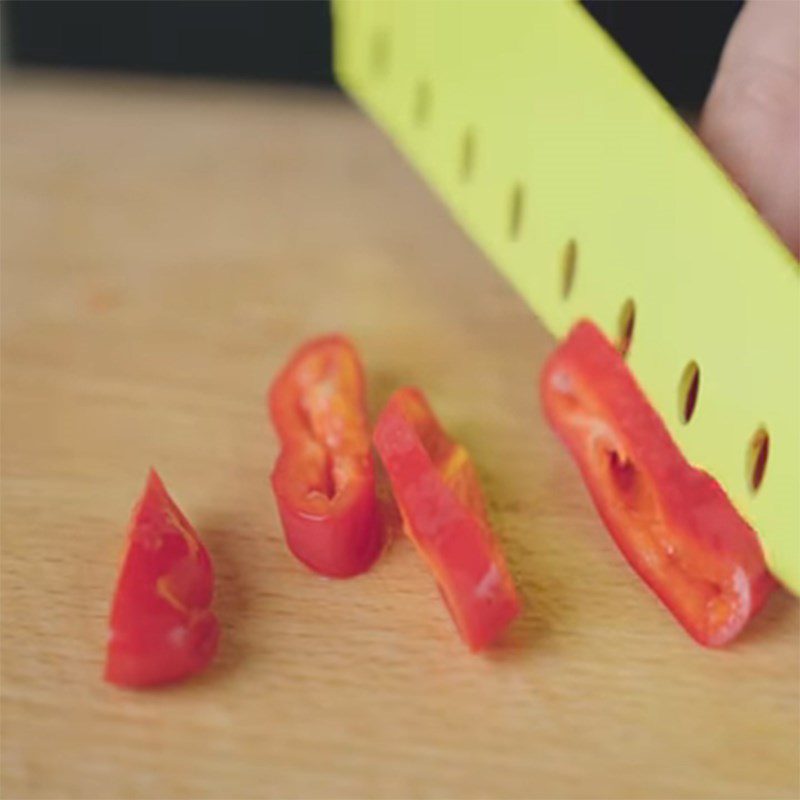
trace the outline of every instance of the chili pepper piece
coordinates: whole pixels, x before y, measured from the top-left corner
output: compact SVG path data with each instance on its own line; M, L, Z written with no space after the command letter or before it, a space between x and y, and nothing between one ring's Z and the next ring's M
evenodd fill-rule
M210 608L213 595L214 574L210 557L194 529L168 494L155 470L151 470L143 493L132 514L125 552L112 605L104 679L112 683L129 687L143 687L181 680L202 670L212 659L216 651L219 637L219 623Z
M374 432L374 442L388 474L403 520L405 530L432 571L441 593L462 638L473 651L481 650L496 640L520 612L521 603L498 543L489 525L476 470L466 450L447 436L421 392L413 388L404 388L395 392L380 416Z
M281 450L272 474L271 480L288 547L299 560L318 573L331 577L350 577L369 569L383 547L383 531L375 491L374 467L366 409L363 370L355 346L347 339L337 334L310 340L296 352L272 384L268 398L270 415L281 444Z
M742 518L712 476L688 464L638 385L619 353L591 322L580 321L544 365L539 386L546 418L570 451L607 529L628 562L696 641L708 647L719 647L734 639L765 601L773 587L756 534Z

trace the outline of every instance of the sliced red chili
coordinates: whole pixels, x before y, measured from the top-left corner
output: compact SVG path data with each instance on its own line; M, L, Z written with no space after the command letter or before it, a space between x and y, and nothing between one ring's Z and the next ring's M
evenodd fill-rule
M774 584L767 570L756 534L741 517L713 477L687 463L617 351L593 324L584 321L578 324L545 364L541 378L542 403L548 420L566 444L579 468L596 506L614 540L626 559L691 635L704 646L721 646L735 638L765 601Z
M219 636L219 625L210 607L213 594L213 567L208 553L191 525L170 497L156 472L151 470L144 491L132 514L125 553L112 606L105 672L105 680L122 686L141 687L180 680L202 670L215 655Z
M298 559L317 572L332 577L348 577L366 571L382 549L383 533L375 493L374 469L366 410L363 370L355 347L345 337L334 335L312 340L300 348L275 380L269 392L269 411L281 444L281 450L272 475L272 483L288 546Z
M378 421L374 435L375 444L387 471L403 520L405 530L432 571L448 608L462 637L472 650L480 650L497 639L521 610L521 604L498 543L489 525L476 471L467 451L447 436L421 392L411 387L394 392Z

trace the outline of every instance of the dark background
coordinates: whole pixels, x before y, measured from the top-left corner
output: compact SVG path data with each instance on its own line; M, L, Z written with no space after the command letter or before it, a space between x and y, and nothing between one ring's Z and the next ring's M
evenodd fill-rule
M12 64L210 76L239 79L285 81L332 85L329 6L326 1L182 0L101 2L88 0L8 0L2 4L5 57ZM698 109L707 91L725 38L741 5L740 0L585 0L584 4L674 106L687 110Z

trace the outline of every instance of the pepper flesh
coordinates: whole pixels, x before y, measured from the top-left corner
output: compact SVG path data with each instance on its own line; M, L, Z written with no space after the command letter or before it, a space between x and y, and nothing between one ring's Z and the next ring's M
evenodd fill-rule
M129 687L142 687L181 680L203 669L212 659L216 651L219 637L219 623L210 608L213 595L213 567L208 553L191 525L170 497L156 472L151 470L143 493L132 514L125 553L112 606L104 679L112 683Z
M374 434L374 441L390 479L406 532L430 568L461 636L473 651L481 650L497 639L520 612L521 604L498 543L489 525L476 471L467 451L446 435L421 392L413 387L396 391L380 416Z
M764 603L775 583L768 572L755 532L741 517L713 477L687 463L662 422L638 386L620 354L591 322L581 321L547 361L542 372L540 386L543 408L551 425L566 444L582 474L597 509L622 554L694 639L708 647L722 646L735 638Z
M288 546L297 558L313 570L329 577L350 577L368 569L382 550L383 532L376 499L374 469L366 409L363 371L357 351L350 341L338 334L311 340L298 350L272 384L268 399L271 418L281 443L281 449L271 479Z

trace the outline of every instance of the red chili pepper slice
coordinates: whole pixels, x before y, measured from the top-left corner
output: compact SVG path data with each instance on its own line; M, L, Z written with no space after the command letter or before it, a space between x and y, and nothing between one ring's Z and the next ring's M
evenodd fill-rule
M473 651L481 650L499 637L521 610L521 603L499 546L489 525L476 471L467 451L447 436L421 392L411 387L394 392L378 421L374 434L374 442L388 473L407 533L432 571L448 608L463 639Z
M658 416L638 386L619 353L591 322L579 322L545 364L541 378L541 396L546 416L577 462L597 509L623 555L692 637L705 646L718 647L734 639L765 601L774 584L767 570L756 534L738 513L714 478L687 463Z
M107 681L126 687L142 687L180 680L200 671L210 662L216 652L219 636L219 624L210 607L213 594L213 567L208 553L191 525L170 497L156 472L151 470L143 493L133 512L128 534L127 547L118 580L111 611L105 675Z
M272 475L272 483L288 546L298 559L318 573L332 577L349 577L367 570L382 550L383 532L376 499L374 469L366 410L363 370L355 346L343 336L333 335L312 340L299 349L273 383L268 398L270 414L282 447Z

